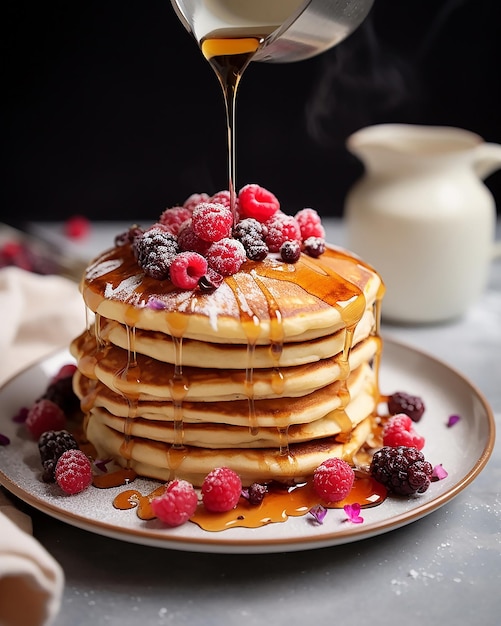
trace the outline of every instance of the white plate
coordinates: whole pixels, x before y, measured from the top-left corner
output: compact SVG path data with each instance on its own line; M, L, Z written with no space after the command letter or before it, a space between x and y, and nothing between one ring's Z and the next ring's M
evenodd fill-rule
M290 518L284 523L271 524L257 529L234 528L220 532L208 532L191 523L172 529L163 527L158 520L143 522L137 516L135 510L119 511L112 506L114 495L125 488L102 489L91 488L75 496L63 496L56 486L44 484L40 479L40 464L37 445L25 434L25 429L11 420L21 406L29 404L44 391L49 377L63 364L70 361L69 353L61 352L33 366L6 384L0 391L0 432L11 439L10 445L0 447L0 483L22 500L43 512L67 523L95 533L127 541L164 548L204 552L258 553L292 551L337 545L363 539L393 530L427 515L453 498L472 482L484 467L493 449L495 434L494 419L491 410L478 390L460 374L434 358L398 343L386 339L381 370L381 392L389 394L399 390L421 396L426 403L426 412L416 428L426 439L425 456L433 465L442 464L449 474L447 478L432 484L425 494L412 498L387 498L382 505L362 510L363 524L350 523L342 510L331 509L322 525L316 524L311 516ZM132 487L146 494L159 484L137 478ZM452 427L447 427L447 420L451 414L460 414L461 420Z

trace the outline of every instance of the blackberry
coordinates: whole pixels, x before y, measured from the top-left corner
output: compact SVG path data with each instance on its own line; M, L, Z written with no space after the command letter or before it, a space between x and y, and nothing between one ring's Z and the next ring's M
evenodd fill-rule
M79 399L73 391L72 382L72 377L68 376L54 381L50 383L44 393L38 400L46 399L52 401L60 407L67 417L71 416L79 409L80 405Z
M233 236L241 242L245 249L247 258L254 261L261 261L265 259L268 254L269 249L264 240L268 232L266 226L253 218L246 218L237 223L233 231Z
M42 478L44 482L55 482L55 470L57 462L64 452L69 450L78 449L79 447L74 437L68 431L64 430L57 431L51 430L43 433L40 437L38 443L41 461L44 471Z
M391 415L395 415L399 413L404 413L410 417L413 422L418 422L421 418L425 410L425 406L424 403L420 397L411 395L404 392L396 392L390 396L388 400L388 410Z
M322 255L325 251L325 241L323 238L311 236L306 239L303 243L305 253L312 257L316 258Z
M301 253L301 245L299 241L285 241L280 248L280 255L282 260L286 263L295 263L299 260Z
M431 465L417 448L401 446L397 447L384 446L374 453L370 467L370 473L373 478L384 485L391 492L401 495L412 495L418 493L423 493L429 488L433 470Z
M170 265L173 259L179 251L179 247L176 236L164 229L164 227L156 225L145 231L141 236L134 238L133 247L136 258L139 265L148 276L160 280L168 278Z

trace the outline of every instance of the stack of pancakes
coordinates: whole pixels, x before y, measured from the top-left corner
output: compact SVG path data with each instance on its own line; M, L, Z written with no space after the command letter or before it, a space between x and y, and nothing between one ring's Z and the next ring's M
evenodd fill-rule
M148 477L165 481L178 477L200 485L205 475L217 466L229 466L239 473L244 484L274 480L285 482L304 480L324 459L334 456L350 460L371 435L372 419L378 399L377 366L381 345L378 333L379 306L384 289L377 273L357 258L338 248L328 248L319 259L302 255L296 264L287 264L271 256L261 262L246 261L238 272L212 292L176 289L171 283L146 276L137 263L130 245L122 245L103 254L88 267L81 284L84 301L95 317L87 330L72 342L71 350L78 364L74 385L85 415L85 433L101 458L114 458L118 463Z

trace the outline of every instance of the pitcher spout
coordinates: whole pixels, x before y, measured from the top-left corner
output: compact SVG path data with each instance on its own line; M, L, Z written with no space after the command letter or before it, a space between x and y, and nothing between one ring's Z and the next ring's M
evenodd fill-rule
M501 145L493 143L485 143L480 145L475 149L473 157L473 167L476 174L483 180L501 168Z

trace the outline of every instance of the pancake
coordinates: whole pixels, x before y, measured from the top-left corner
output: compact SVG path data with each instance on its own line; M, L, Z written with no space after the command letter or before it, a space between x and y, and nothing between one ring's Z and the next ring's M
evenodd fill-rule
M246 259L233 273L221 275L216 284L199 283L189 287L173 283L165 272L161 278L140 261L143 234L130 231L129 236L94 260L83 275L80 288L89 314L89 327L70 344L79 369L72 380L85 416L83 430L101 458L111 458L141 475L164 481L181 477L199 486L207 473L218 466L229 466L239 473L244 485L256 482L302 480L330 455L350 461L371 435L374 414L379 400L378 369L380 351L379 316L384 287L377 271L346 250L329 245L323 254L301 252L293 262L283 261L279 253L270 253L261 261ZM166 246L172 245L172 237L157 229ZM161 265L160 251L153 249L153 260Z

